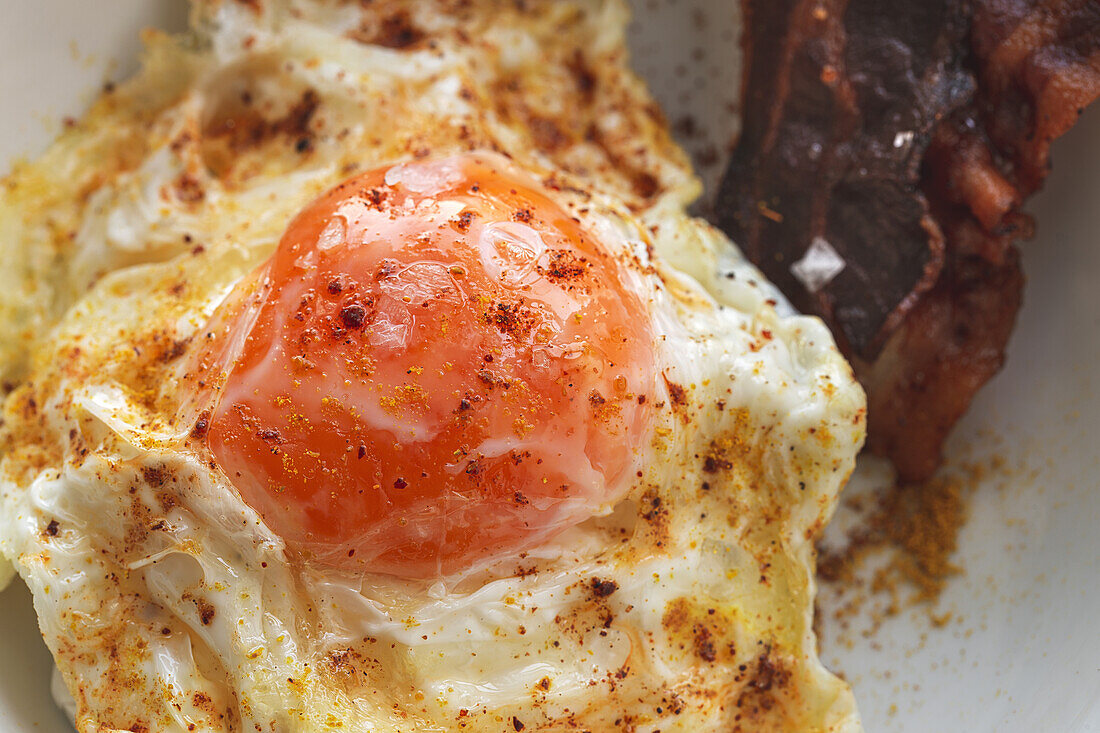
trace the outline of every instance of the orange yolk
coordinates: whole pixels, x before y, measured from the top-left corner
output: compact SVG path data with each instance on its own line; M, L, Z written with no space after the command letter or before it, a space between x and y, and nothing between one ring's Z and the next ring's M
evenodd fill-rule
M653 340L646 308L625 281L626 270L535 182L495 155L471 155L399 165L350 179L309 206L291 223L272 258L223 305L211 333L223 352L221 391L208 421L208 443L216 459L243 497L292 550L317 563L409 577L429 577L468 569L480 562L512 556L608 507L630 487L648 423L646 397L654 382Z

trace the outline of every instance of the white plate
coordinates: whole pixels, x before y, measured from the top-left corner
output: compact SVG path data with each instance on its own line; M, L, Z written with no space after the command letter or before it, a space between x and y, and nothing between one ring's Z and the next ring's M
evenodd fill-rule
M936 611L955 614L944 628L932 628L926 610L901 613L868 638L825 624L824 659L853 682L869 731L1100 731L1100 450L1100 392L1096 377L1100 345L1100 109L1094 109L1055 149L1055 172L1032 208L1040 220L1040 237L1025 246L1026 300L1004 372L982 393L952 439L953 450L972 456L999 454L1012 470L994 473L975 493L971 518L960 538L965 574L949 584ZM0 170L18 155L34 155L55 135L64 114L79 114L107 74L117 79L135 68L138 30L147 25L179 28L187 11L184 0L112 0L108 4L71 0L0 0L0 100ZM737 122L730 114L739 78L732 0L634 0L639 13L632 39L637 63L674 123L692 119L698 131L678 125L690 150L704 161L723 154ZM49 699L49 658L37 632L28 592L18 583L0 594L0 732L60 733L71 729ZM712 183L721 165L711 165L703 171Z

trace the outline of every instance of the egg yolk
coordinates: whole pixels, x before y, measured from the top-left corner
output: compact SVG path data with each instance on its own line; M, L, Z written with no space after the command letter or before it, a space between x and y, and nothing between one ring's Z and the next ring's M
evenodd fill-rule
M293 549L315 562L415 578L466 570L478 562L513 555L607 508L630 487L647 423L646 395L654 383L653 339L646 309L627 281L627 270L536 182L493 154L472 154L404 164L349 179L306 208L290 225L272 258L224 304L211 333L227 350L218 401L209 418L208 443L217 461L244 498Z

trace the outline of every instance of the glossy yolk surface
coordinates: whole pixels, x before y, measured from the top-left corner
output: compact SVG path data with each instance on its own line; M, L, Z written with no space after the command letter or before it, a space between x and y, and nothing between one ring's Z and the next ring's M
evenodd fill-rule
M625 269L537 184L494 155L470 155L405 164L350 179L311 205L290 224L273 258L224 305L213 331L223 350L221 393L209 421L208 440L214 456L244 498L293 549L314 562L418 578L459 571L480 561L513 555L608 506L630 486L647 422L646 396L654 383L653 342L646 309L624 280Z

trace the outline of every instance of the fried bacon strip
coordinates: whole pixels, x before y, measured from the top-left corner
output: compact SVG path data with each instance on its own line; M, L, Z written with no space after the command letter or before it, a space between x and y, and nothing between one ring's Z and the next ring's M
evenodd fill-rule
M1049 144L1072 126L1086 106L1100 96L1100 2L1093 0L930 0L899 2L874 0L745 0L744 126L717 200L718 222L800 309L826 319L869 394L869 449L892 459L903 482L924 480L940 465L943 441L979 388L999 370L1022 297L1023 281L1015 240L1032 236L1032 222L1019 208L1041 185L1049 168Z

